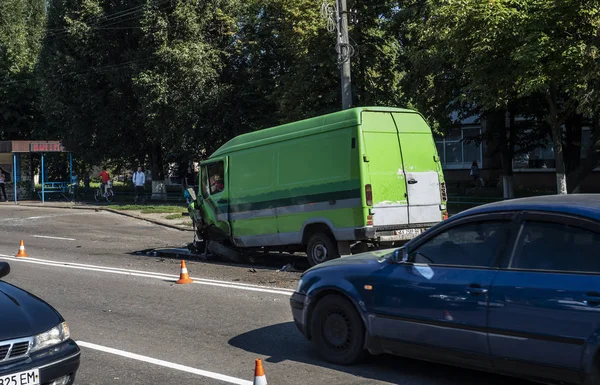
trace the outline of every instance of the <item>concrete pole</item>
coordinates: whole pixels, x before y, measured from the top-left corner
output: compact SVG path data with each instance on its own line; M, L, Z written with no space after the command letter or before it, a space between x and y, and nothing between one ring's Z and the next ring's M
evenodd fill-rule
M339 59L346 58L341 65L341 74L342 102L342 109L348 109L352 107L351 74L351 65L349 53L348 17L347 8L347 0L337 0L339 13L338 18L338 42L340 45Z
M41 153L41 176L42 194L42 203L45 203L45 198L44 179L44 153Z
M14 199L15 205L17 202L17 182L16 178L17 172L17 154L15 153L13 153L13 178L12 178L14 189Z

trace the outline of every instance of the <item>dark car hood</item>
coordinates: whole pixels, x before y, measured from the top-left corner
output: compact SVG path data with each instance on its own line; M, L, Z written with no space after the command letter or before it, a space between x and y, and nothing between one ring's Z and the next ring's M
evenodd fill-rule
M0 341L15 338L32 336L47 331L64 320L57 311L48 304L39 298L21 289L0 280Z
M307 272L329 267L338 266L363 265L368 264L377 264L388 256L390 256L396 248L392 249L379 250L372 252L363 253L350 256L345 256L328 261L317 265L307 270Z

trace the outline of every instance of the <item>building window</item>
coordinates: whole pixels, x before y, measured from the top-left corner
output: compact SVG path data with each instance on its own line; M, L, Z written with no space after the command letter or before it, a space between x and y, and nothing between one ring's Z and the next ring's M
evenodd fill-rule
M526 153L516 153L513 159L513 170L541 170L548 169L555 170L555 162L554 151L551 138L549 135L538 147ZM517 152L519 151L518 147L514 150Z
M464 140L481 135L481 128L477 126L475 127L464 127L460 129L451 130L446 136L436 139L436 145L443 167L447 169L469 169L475 160L481 168L482 166L482 150L481 145L473 142L468 143Z
M553 144L549 134L541 144L530 152L522 154L516 154L513 159L513 171L543 171L554 172L556 168ZM581 156L584 160L587 156L587 152L591 143L591 132L589 127L583 127L582 131L581 148Z

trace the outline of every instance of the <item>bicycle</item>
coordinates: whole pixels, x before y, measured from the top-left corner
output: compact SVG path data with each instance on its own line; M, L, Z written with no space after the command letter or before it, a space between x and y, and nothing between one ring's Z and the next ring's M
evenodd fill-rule
M106 185L106 192L102 193L102 183L97 189L94 197L96 201L101 201L104 197L108 202L112 202L114 199L114 193L112 187L112 181L109 180Z

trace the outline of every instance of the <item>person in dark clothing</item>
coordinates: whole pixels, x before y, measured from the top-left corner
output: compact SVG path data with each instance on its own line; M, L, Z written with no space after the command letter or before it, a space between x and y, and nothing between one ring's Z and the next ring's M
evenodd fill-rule
M5 181L8 173L1 167L0 168L0 190L2 193L4 197L4 201L8 202L8 200L5 188Z
M476 161L473 161L470 171L470 175L471 175L475 184L475 187L477 187L482 184L482 180L480 178L480 170Z

